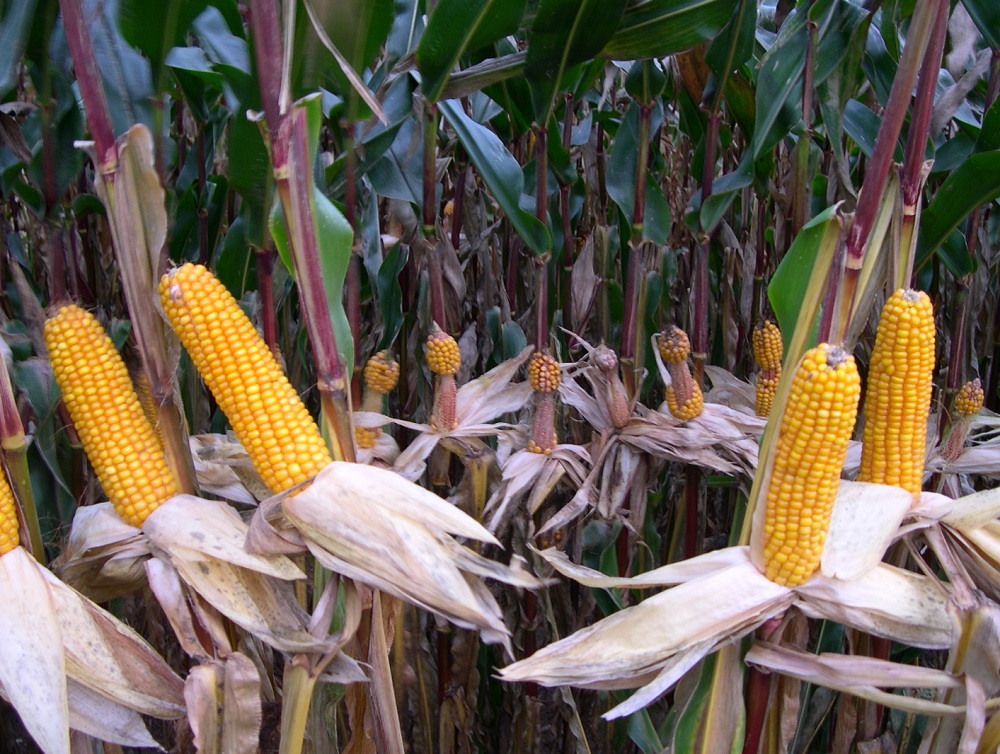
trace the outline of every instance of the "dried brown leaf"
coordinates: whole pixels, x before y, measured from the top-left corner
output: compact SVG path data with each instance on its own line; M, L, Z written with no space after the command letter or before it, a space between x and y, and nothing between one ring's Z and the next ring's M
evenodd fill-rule
M232 653L226 657L223 669L223 690L222 751L228 754L254 754L258 751L262 712L260 684L260 677L256 667L246 656L239 653Z

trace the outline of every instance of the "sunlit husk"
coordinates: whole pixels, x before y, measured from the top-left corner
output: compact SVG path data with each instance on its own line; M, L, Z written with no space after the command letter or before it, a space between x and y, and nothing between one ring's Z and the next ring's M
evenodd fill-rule
M328 568L437 613L464 627L480 629L486 641L505 642L508 634L498 604L477 576L487 576L520 586L532 586L538 583L525 572L496 564L457 544L449 535L458 535L485 542L496 542L493 536L474 520L426 490L389 471L355 464L335 462L321 472L310 487L282 504L286 517L302 534L311 552Z

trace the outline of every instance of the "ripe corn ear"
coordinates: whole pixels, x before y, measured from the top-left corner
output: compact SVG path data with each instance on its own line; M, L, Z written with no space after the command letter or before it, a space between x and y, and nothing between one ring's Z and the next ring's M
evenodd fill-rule
M758 416L765 417L769 416L780 379L783 354L783 345L780 332L776 325L768 320L755 327L752 337L752 346L758 370L755 388L755 411Z
M765 575L774 582L791 587L804 583L819 566L842 469L856 417L860 393L860 381L853 357L840 347L821 344L806 353L793 378L787 403L779 429L770 481L767 492L763 551Z
M961 417L971 417L978 413L982 408L985 396L980 379L976 378L963 384L956 396L954 403L954 413Z
M393 359L390 351L384 350L376 353L368 360L363 370L364 386L364 396L362 400L362 410L368 412L380 412L382 408L382 397L396 387L399 377L399 364ZM362 449L372 449L382 434L382 427L371 428L355 426L355 438L357 446Z
M313 477L332 460L316 424L266 344L225 286L203 266L188 263L163 276L159 288L162 305L169 321L267 487L275 494Z
M63 306L44 326L44 335L55 379L84 449L109 500L123 520L134 526L140 526L150 512L179 491L152 427L144 414L125 365L100 323L90 313L75 305Z
M695 418L702 413L704 400L701 388L693 377L687 363L691 348L689 339L686 333L676 326L670 326L657 337L657 345L661 357L667 365L671 378L671 384L665 387L665 398L670 412L675 418L685 421Z
M427 364L431 372L435 374L434 402L430 424L435 429L448 431L457 428L456 404L457 400L457 384L454 377L461 365L461 354L456 340L441 329L437 323L433 323L432 330L425 343Z
M871 361L864 407L865 415L862 456L858 480L902 487L916 494L922 486L928 413L930 406L935 355L935 332L932 303L924 292L900 289L891 295L882 311Z
M528 445L528 451L549 455L559 442L555 427L555 407L554 394L561 383L561 368L552 356L537 350L531 357L528 367L528 381L534 392L534 407L532 433Z
M0 469L0 555L8 553L19 545L19 524L15 499L12 490L2 469Z

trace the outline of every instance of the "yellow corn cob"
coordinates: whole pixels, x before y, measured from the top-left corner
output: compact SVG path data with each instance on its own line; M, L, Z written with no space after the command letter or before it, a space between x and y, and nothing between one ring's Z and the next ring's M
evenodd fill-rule
M159 288L163 308L169 321L267 487L275 494L313 477L332 460L317 426L265 343L233 297L217 278L203 266L188 263L162 277Z
M445 332L435 323L426 341L426 357L428 366L434 374L452 376L456 374L461 364L461 358L459 348L456 340Z
M782 363L783 353L783 344L780 331L776 325L769 320L765 320L754 328L752 336L752 345L756 363L761 370L780 368Z
M390 351L383 350L376 353L366 363L363 373L366 388L376 394L381 395L387 394L396 387L399 377L399 363L392 359Z
M159 426L149 378L147 374L142 368L137 368L132 374L132 380L144 414L153 429L156 438L161 447L163 446L163 438Z
M984 401L984 392L979 377L963 384L955 398L954 405L954 412L961 417L971 417L978 413L982 408Z
M357 426L355 428L355 435L357 446L362 449L372 449L383 432L381 427L369 428Z
M535 352L530 359L528 367L528 375L529 383L534 391L545 393L553 392L558 388L561 382L561 371L559 365L552 356L541 352Z
M687 388L688 394L682 397L680 391L675 385L679 382L676 378L672 384L666 387L665 396L669 411L675 418L685 421L695 418L701 414L703 409L703 395L701 389L688 372L687 379L689 383ZM683 365L686 371L687 366Z
M164 501L179 492L151 425L144 414L125 365L100 323L89 313L75 305L63 306L45 325L44 333L54 376L62 392L63 399L86 453L109 500L123 520L134 526L140 526L147 516Z
M755 414L761 417L768 417L772 408L774 399L780 379L780 367L776 370L767 370L758 372L755 387Z
M670 326L659 335L656 342L662 359L669 364L684 362L688 358L691 348L689 339L686 333L676 326Z
M807 352L793 378L788 400L779 430L770 482L767 493L764 544L765 576L777 583L793 587L804 583L819 565L849 441L854 427L860 392L860 381L853 357L837 346L821 344Z
M16 503L10 486L7 481L5 473L0 468L0 555L8 553L19 545L19 526Z
M917 494L921 489L924 464L927 421L931 399L935 352L935 333L932 304L924 292L900 289L890 297L882 311L871 362L866 393L862 457L858 480L898 486Z

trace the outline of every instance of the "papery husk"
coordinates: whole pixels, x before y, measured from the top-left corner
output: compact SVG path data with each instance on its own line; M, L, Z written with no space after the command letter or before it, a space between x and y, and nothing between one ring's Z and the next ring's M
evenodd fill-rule
M67 684L67 694L69 706L69 723L71 728L103 741L123 746L159 748L160 744L150 735L139 713L114 702L100 694L70 678Z
M758 640L747 654L745 660L764 669L830 688L878 703L888 707L918 714L939 715L962 715L965 709L920 698L903 696L882 691L880 687L929 688L958 688L964 684L949 672L911 665L905 665L867 657L824 653L818 655L788 648Z
M948 595L940 584L926 577L885 564L880 564L857 578L847 581L816 574L805 584L796 588L796 592L804 598L798 605L809 617L830 619L873 634L927 649L943 649L951 646L956 636L956 626L948 611Z
M483 631L485 641L507 642L508 633L494 598L474 574L482 572L484 560L454 543L449 533L495 544L495 538L477 522L428 491L387 470L334 461L319 474L309 488L284 502L285 516L299 529L316 558L330 569L447 617L458 625ZM525 586L525 574L498 566L490 566L490 577Z
M150 555L149 543L140 530L125 523L109 502L76 508L66 544L60 556L51 563L52 570L65 582L95 601L104 602L140 588L145 580L144 562Z
M260 498L268 495L266 487L257 474L246 451L238 441L226 435L214 434L202 434L189 437L189 441L197 482L202 491L231 501L254 506Z
M639 604L616 613L536 652L533 656L502 669L501 676L508 681L535 681L545 686L568 685L601 689L631 688L653 680L664 669L679 676L718 643L739 638L784 610L796 600L793 592L764 578L744 556L741 563L724 567L646 599ZM697 650L677 661L678 668L668 664L676 655L687 650ZM669 685L658 684L663 692Z
M227 754L253 754L259 750L259 736L262 719L259 673L253 663L241 653L231 653L224 660L205 663L192 668L188 675L184 690L188 708L188 717L195 744L199 752L223 752Z

